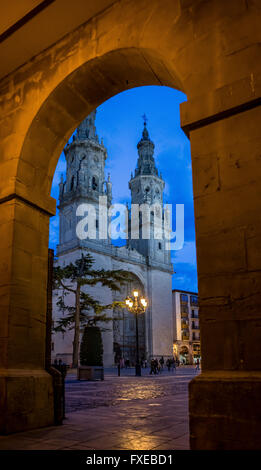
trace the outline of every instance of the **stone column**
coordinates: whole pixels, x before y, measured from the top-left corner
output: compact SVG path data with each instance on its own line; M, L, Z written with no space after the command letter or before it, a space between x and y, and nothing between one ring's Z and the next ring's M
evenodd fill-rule
M235 83L182 105L182 127L190 136L192 157L199 286L199 310L202 349L202 373L190 383L189 396L191 449L261 449L260 419L261 415L260 399L261 393L261 238L261 159L260 154L261 142L260 123L261 119L260 96L260 80L252 75Z
M16 194L12 194L0 201L0 228L1 250L0 279L0 313L1 317L0 328L0 433L3 434L53 424L53 395L52 378L45 370L45 346L46 300L49 222L49 216L53 211L53 201L46 201L46 207L40 207Z

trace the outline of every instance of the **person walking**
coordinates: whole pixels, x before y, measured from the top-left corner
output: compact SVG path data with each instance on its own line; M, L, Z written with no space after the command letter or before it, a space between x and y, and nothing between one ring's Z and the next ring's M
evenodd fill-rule
M160 370L163 371L164 364L164 360L163 356L162 356L159 361L160 365Z
M155 375L155 362L153 358L152 357L150 364L151 369L150 370L150 374L151 376L153 372Z
M176 362L174 356L171 361L171 364L172 372L175 371L176 373Z

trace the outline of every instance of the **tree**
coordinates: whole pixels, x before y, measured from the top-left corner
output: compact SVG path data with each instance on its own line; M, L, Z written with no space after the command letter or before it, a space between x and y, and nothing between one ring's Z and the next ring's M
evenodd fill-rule
M130 280L130 274L123 270L106 270L102 269L98 270L93 269L94 259L88 252L74 262L64 267L58 266L54 268L54 289L60 289L62 293L58 298L57 305L62 312L67 314L61 317L53 329L56 332L65 332L67 329L74 330L73 351L73 368L78 366L80 327L95 326L99 323L107 323L113 319L106 315L106 311L116 307L120 308L124 308L124 302L113 301L111 304L103 305L90 294L83 291L84 286L94 287L98 284L115 291L120 291L122 285ZM73 294L74 300L70 306L65 303L65 299L68 294Z
M103 366L103 346L101 332L100 328L97 326L88 326L84 328L80 349L80 362L82 366Z

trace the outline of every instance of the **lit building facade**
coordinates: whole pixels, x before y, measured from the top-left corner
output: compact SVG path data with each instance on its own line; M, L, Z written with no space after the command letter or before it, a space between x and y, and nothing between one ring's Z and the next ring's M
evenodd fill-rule
M112 199L112 183L109 176L105 178L105 162L107 158L107 151L97 134L95 124L96 111L93 111L79 126L72 142L67 145L64 150L67 164L66 171L66 179L60 179L59 210L60 223L56 265L62 267L80 258L83 253L90 253L94 259L94 269L118 270L122 269L128 271L132 280L118 292L113 292L109 289L98 286L93 287L91 292L103 305L110 304L114 301L122 301L136 289L149 300L145 314L139 315L139 335L140 357L148 360L152 357L172 357L173 332L172 299L172 279L173 269L168 243L163 234L164 223L163 192L165 183L156 166L154 155L154 144L150 138L145 121L141 138L137 145L138 155L137 166L129 181L129 187L131 194L131 208L126 207L126 217L128 221L128 235L125 246L114 246L109 238L101 238L99 231L101 224L99 215L100 207L100 198L106 196L107 204L106 227L110 224L109 210ZM102 333L104 350L103 361L106 367L114 364L116 354L129 359L134 365L136 350L136 333L134 317L127 309L108 311L108 316L114 319L107 323ZM64 334L60 332L53 334L52 347L52 357L71 364L72 360L72 351L73 333L71 329ZM77 234L77 226L79 219L76 209L83 203L91 205L93 209L93 226L94 236L80 239ZM150 216L148 220L150 227L150 237L143 239L142 234L142 217L138 217L137 238L131 236L133 205L141 207L146 203L150 208ZM53 316L54 324L61 318L62 313L56 305L61 291L54 291L53 300ZM154 238L154 232L160 223L162 230L162 238ZM66 304L72 306L74 300L70 293L66 298ZM156 217L159 209L160 216Z
M198 307L198 294L193 292L186 291L172 290L173 302L173 320L174 330L173 335L174 339L173 344L173 354L181 363L192 364L196 362L200 357L200 335Z

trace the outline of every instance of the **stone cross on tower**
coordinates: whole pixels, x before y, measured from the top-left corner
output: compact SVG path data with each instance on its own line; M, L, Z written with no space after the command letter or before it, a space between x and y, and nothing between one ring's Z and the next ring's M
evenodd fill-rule
M144 122L144 126L147 124L148 120L148 119L145 113L144 113L142 117L142 118Z

